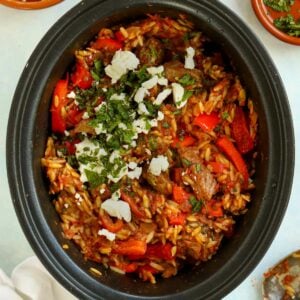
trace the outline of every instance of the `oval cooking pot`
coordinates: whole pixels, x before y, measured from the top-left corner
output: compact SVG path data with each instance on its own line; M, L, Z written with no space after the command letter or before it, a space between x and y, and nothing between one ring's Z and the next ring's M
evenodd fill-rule
M202 0L187 0L183 1L165 0L147 0L109 1L90 0L81 2L59 20L40 42L28 62L17 87L11 109L7 134L7 161L8 175L11 193L17 215L26 236L37 255L54 277L75 295L83 299L219 299L236 287L251 271L265 254L279 227L287 206L292 183L294 164L294 139L292 121L286 94L278 73L265 49L253 34L237 16L218 1ZM47 137L49 133L49 108L53 89L57 80L61 78L72 61L75 49L80 48L96 34L101 27L113 25L145 16L146 13L157 13L177 17L179 13L186 13L200 30L218 44L232 62L244 85L255 102L259 117L259 125L257 169L255 180L256 187L247 214L239 218L234 237L223 242L217 254L209 261L193 268L186 268L173 278L160 280L154 285L109 271L94 263L85 261L77 247L71 242L64 239L62 235L58 216L49 198L47 182L39 161L43 156ZM90 267L99 268L104 275L96 278L89 271ZM69 250L63 250L61 244L69 244Z

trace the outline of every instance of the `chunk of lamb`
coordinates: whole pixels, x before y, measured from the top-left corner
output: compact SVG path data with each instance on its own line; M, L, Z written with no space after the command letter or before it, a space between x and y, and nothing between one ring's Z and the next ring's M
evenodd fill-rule
M196 164L191 166L186 170L182 176L183 182L191 186L197 198L197 199L201 199L205 201L209 201L218 190L218 186L217 182L210 171L205 167L205 166Z
M164 68L166 77L170 82L178 82L179 79L186 75L190 75L194 80L194 83L190 86L197 87L201 87L202 85L202 76L203 78L202 72L198 69L186 69L182 63L178 61L172 61L164 64Z
M152 188L158 192L165 195L168 195L172 193L172 182L169 177L169 175L167 172L163 172L158 176L154 175L150 172L147 170L148 171L144 171L142 175L143 177Z
M164 56L164 48L162 42L161 42L157 39L152 37L147 40L146 41L142 47L140 47L137 51L137 55L140 61L141 66L142 65L151 66L155 66L159 65L163 62Z

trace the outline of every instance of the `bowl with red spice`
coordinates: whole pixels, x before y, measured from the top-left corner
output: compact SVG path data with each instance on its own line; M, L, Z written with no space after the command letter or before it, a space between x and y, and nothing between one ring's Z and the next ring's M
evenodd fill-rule
M287 43L295 45L300 45L300 2L296 0L286 0L282 1L272 0L252 0L252 6L254 10L257 17L264 27L272 34L279 39Z
M223 297L241 282L257 264L267 250L278 229L287 205L293 177L294 155L294 137L288 102L280 77L265 49L241 20L219 2L203 1L143 1L117 2L92 0L80 4L63 16L41 41L29 61L16 90L9 121L7 140L7 167L12 196L22 228L36 253L54 277L79 298L96 299L214 299Z

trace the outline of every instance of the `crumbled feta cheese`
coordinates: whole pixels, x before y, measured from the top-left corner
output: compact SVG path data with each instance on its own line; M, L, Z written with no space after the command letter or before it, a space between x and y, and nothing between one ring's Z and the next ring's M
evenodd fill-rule
M168 159L167 157L162 155L158 155L157 157L152 158L152 159L149 166L149 170L153 175L158 176L160 175L162 171L166 171L168 169L169 165Z
M102 88L102 90L103 92L107 92L109 90L106 88Z
M77 200L81 198L81 197L79 193L75 193L75 199L77 199Z
M121 158L120 153L118 150L114 150L111 154L109 158L109 162L112 163L114 163L115 160L117 160Z
M111 232L106 229L102 229L98 231L98 235L103 236L105 236L108 240L113 241L115 240L116 234Z
M164 119L164 116L163 112L159 111L158 112L157 120L160 121Z
M168 88L166 89L165 89L157 95L157 96L154 102L152 103L156 105L161 105L164 100L172 93L172 90Z
M71 92L67 94L67 98L74 99L75 99L76 95L74 91L71 91Z
M130 146L134 148L134 147L138 146L137 145L136 141L132 141L130 145Z
M150 115L150 114L145 104L141 102L140 104L139 102L138 109L138 113L141 115Z
M137 163L132 161L133 162L129 162L128 165L129 169L132 169L130 170L134 169L138 166Z
M125 93L117 94L116 93L114 94L110 97L110 100L125 100L126 96L126 94Z
M79 103L76 99L74 102L75 105L79 106Z
M126 130L127 128L127 126L123 123L122 122L118 124L118 128Z
M151 89L155 86L157 85L158 81L158 76L156 75L154 76L148 80L142 83L142 87L143 87L149 90L150 89Z
M82 119L89 119L89 115L88 112L84 112L83 116L82 114Z
M139 60L133 52L127 51L118 50L114 55L110 65L106 66L105 68L105 72L112 80L112 84L116 83L120 78L130 70L135 70L139 64Z
M140 103L144 100L145 96L150 94L148 90L144 87L140 87L137 91L134 97L135 102Z
M130 170L127 175L130 179L139 179L142 173L142 167L138 167L134 168L131 172Z
M106 142L107 142L111 139L113 135L111 134L107 134L106 137Z
M102 188L99 190L100 194L104 194L105 192L105 188Z
M103 129L103 125L104 124L100 123L95 127L94 126L95 133L98 135L102 133L107 133L107 131L104 127Z
M186 50L187 54L185 57L185 65L184 65L186 69L193 69L195 68L195 64L194 59L195 52L194 48L190 47L189 46Z
M150 157L151 155L152 154L150 149L146 148L145 151Z
M123 219L127 222L130 222L131 220L131 211L128 203L124 201L120 200L116 201L111 199L108 199L102 203L101 208L106 211L109 215L113 217L117 217L119 219Z
M64 132L65 136L69 136L70 134L66 129Z
M158 120L156 119L151 119L150 121L149 119L150 126L153 127L157 127L158 125Z
M181 108L185 106L188 100L182 101L184 94L184 88L178 83L172 83L173 97L174 102L177 108Z
M158 77L158 84L162 86L167 86L168 84L168 79L164 77L160 77L159 79Z
M147 68L148 73L152 75L155 75L160 74L164 71L164 67L162 64L161 66L155 67L151 67Z
M69 207L69 204L68 203L64 203L64 207L67 208Z
M139 119L137 119L133 121L133 126L134 130L138 133L143 133L147 134L151 128L147 129L147 125L145 120L141 118Z

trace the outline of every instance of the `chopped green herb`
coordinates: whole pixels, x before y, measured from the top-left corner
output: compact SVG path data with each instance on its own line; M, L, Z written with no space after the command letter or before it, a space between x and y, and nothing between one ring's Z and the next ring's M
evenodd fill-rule
M182 162L185 167L188 167L192 165L192 163L188 160L184 158L182 158Z
M100 81L104 74L104 70L102 62L103 61L97 60L94 63L94 67L92 68L91 73L92 76L95 81Z
M157 49L156 51L155 47L151 46L149 47L150 49L150 53L151 57L155 58L155 60L158 56Z
M163 122L162 127L166 128L170 128L170 127L169 123L165 122Z
M195 83L195 79L189 74L187 73L183 75L178 81L181 85L186 86L187 86L191 85Z
M203 202L200 200L198 200L193 196L192 195L189 199L189 203L191 204L192 208L192 212L195 212L193 213L199 212L203 205Z
M186 43L190 38L190 32L186 32L183 36L183 39Z
M120 183L119 182L111 184L109 188L111 193L113 193L117 191L120 187Z
M274 24L277 28L291 36L300 37L300 20L299 20L296 22L293 16L289 14L287 16L278 18L274 20Z
M198 171L198 174L201 170L202 169L200 164L196 163L198 164L195 164L195 169L197 173Z
M193 91L187 90L185 90L182 98L180 102L181 103L186 101L193 95Z
M294 4L294 0L264 0L264 4L268 6L277 11L284 12L288 12L290 11L290 7Z
M221 118L225 120L228 119L229 115L230 114L226 111L221 114Z
M151 151L157 150L158 146L156 138L152 136L150 136L149 139L149 147Z
M175 115L177 115L181 114L182 111L179 109L176 110L172 113Z
M105 177L98 173L87 169L84 170L84 171L89 182L92 188L96 187L101 184L105 182L106 181Z

